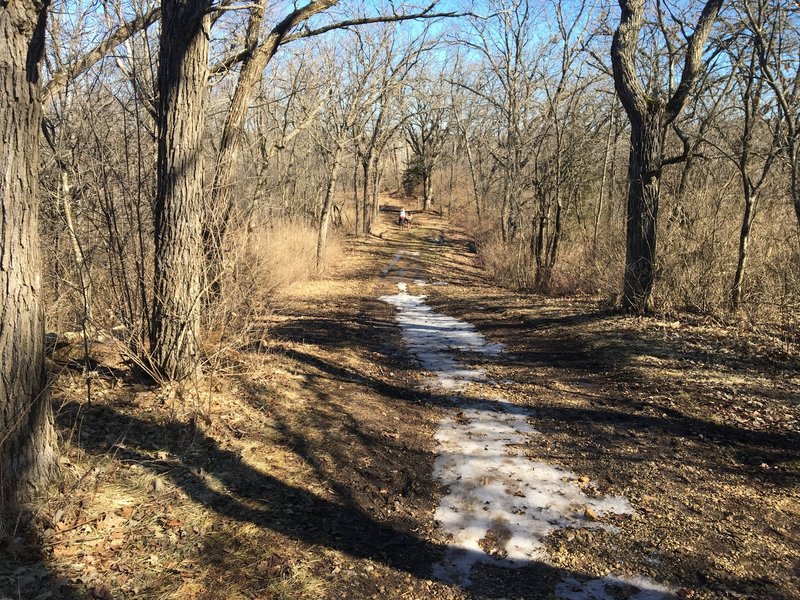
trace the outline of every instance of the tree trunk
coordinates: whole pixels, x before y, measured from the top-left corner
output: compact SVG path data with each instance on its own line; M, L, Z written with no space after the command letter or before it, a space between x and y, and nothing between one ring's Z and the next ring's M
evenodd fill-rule
M163 5L161 44L159 55L159 134L157 170L158 186L154 209L155 225L155 266L153 316L151 326L151 360L156 375L169 380L186 378L197 368L197 343L200 326L200 300L203 266L202 257L201 230L203 187L203 140L210 22L208 14L210 0L164 0Z
M604 195L606 184L609 158L612 136L614 129L614 117L615 113L612 105L611 115L605 148L599 194L595 215L593 234L592 252L596 255L600 221L604 205Z
M800 230L800 157L798 157L797 144L797 140L792 137L789 147L789 156L791 176L790 181L790 189L794 207L798 223L798 227Z
M363 174L362 189L362 221L365 234L372 234L374 222L369 200L369 179L371 164L371 156L364 156L361 160Z
M376 222L379 216L380 208L379 186L382 173L379 164L379 157L377 153L373 157L373 161L371 181L372 195L371 205L372 217L372 222Z
M322 208L320 219L316 252L316 268L318 273L324 269L324 254L326 246L334 193L335 187L337 182L340 163L341 148L337 146L333 154L330 175Z
M510 206L511 188L509 182L509 178L506 176L503 181L503 191L501 208L500 213L501 238L504 243L510 240L510 229L509 225L510 221Z
M432 185L432 169L424 166L422 175L423 191L423 203L422 210L426 212L430 210L432 202L432 195L431 191Z
M257 85L262 79L264 71L288 33L295 27L309 18L336 5L340 0L315 0L293 10L275 25L262 43L257 44L267 2L261 0L252 5L252 11L246 34L246 52L243 58L237 83L224 126L215 170L211 213L207 218L203 232L206 255L210 261L210 272L214 275L222 258L221 247L234 206L231 194L238 162L238 158L245 132L245 124L251 98Z
M476 170L475 168L473 155L471 145L467 139L466 134L464 134L465 147L473 191L475 203L476 217L480 222L481 216L481 201Z
M749 242L752 229L752 225L755 217L756 199L749 184L746 180L746 175L743 175L743 185L744 211L739 239L737 267L735 273L730 297L732 310L735 312L740 308L746 264L747 263Z
M90 324L93 320L92 308L93 304L93 287L91 277L88 268L86 258L75 228L71 204L72 200L72 193L69 181L69 173L65 170L61 171L61 187L62 205L67 232L71 243L73 255L76 265L76 272L80 285L83 308L82 323L82 329L85 339Z
M552 233L548 245L547 252L547 256L543 266L539 271L540 275L538 284L542 291L549 292L551 288L554 269L557 262L562 234L562 225L563 203L559 197L556 204Z
M362 235L361 220L361 215L359 202L358 185L358 161L354 159L353 166L354 164L353 173L353 201L355 212L355 233L358 238Z
M655 277L656 245L656 230L660 188L661 169L663 157L664 123L663 112L660 106L653 104L650 113L643 121L631 120L631 149L628 176L629 180L627 214L627 226L626 257L622 305L627 312L645 313L652 308L652 290Z
M44 356L44 318L41 294L41 263L38 234L39 197L38 191L39 135L41 126L40 67L43 54L48 2L0 2L0 174L0 268L0 310L2 314L0 336L0 514L10 516L9 509L31 498L47 483L57 466L57 450L52 411L47 392Z
M696 84L702 69L703 49L724 0L707 0L685 50L685 59L679 83L667 100L661 100L659 91L644 85L637 75L637 54L644 17L645 0L620 0L621 18L612 40L611 55L615 89L631 123L631 146L628 187L626 255L622 308L628 312L644 313L652 309L652 291L655 274L656 242L656 230L664 140L667 126L680 114Z

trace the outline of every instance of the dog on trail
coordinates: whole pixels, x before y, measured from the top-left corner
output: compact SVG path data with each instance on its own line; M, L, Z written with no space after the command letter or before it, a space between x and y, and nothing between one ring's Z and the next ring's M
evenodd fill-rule
M404 208L401 208L399 213L398 220L398 225L402 228L410 228L411 224L412 218L411 214L406 212Z

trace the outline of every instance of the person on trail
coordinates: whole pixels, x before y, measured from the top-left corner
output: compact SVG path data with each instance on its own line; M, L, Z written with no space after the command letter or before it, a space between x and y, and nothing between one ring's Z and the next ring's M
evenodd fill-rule
M406 213L405 208L401 208L400 211L398 219L398 223L401 228L405 223L406 219Z

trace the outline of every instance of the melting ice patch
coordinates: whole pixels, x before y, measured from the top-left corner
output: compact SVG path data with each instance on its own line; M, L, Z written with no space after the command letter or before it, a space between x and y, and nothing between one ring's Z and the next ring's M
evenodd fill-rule
M577 484L575 474L547 463L530 461L521 450L531 435L539 435L528 422L530 415L527 411L503 401L485 401L460 410L443 420L437 432L438 454L433 472L449 491L442 499L434 517L451 537L446 558L434 568L434 575L449 582L468 583L471 569L478 563L489 563L500 566L517 567L546 558L542 552L544 538L555 529L563 527L603 527L583 517L589 507L598 515L631 513L631 506L622 498L591 498L585 495Z
M626 499L618 497L592 498L582 492L574 473L553 465L529 460L521 450L539 434L530 424L531 413L504 400L453 398L455 409L440 424L435 437L438 444L433 476L447 489L436 511L435 518L450 539L446 556L434 569L434 576L445 581L468 586L473 566L484 563L512 568L524 566L533 560L545 561L544 538L554 530L565 527L597 528L606 526L586 518L589 509L599 516L611 514L629 514L633 511ZM490 343L470 324L436 312L424 303L424 296L408 295L406 283L400 282L398 294L380 297L398 308L397 318L408 350L415 355L424 368L435 375L437 384L448 390L463 388L466 383L485 381L484 370L465 368L454 356L453 351L468 351L497 356L503 345ZM557 597L567 600L610 600L622 580L609 578L584 582L569 577L556 590ZM662 594L634 596L635 600L653 600L666 597L657 583L646 588L636 588L638 593Z
M556 586L556 597L562 600L617 600L622 597L632 600L662 600L677 599L678 596L662 585L648 578L642 577L626 578L609 576L601 579L580 582L572 576Z
M414 354L426 370L436 375L438 384L447 389L457 388L462 382L485 380L485 372L481 369L470 369L460 366L452 354L453 350L481 353L487 355L498 355L502 349L502 344L489 344L484 337L470 324L452 317L435 312L432 308L424 303L425 296L407 294L407 284L402 282L397 284L400 292L395 295L381 297L380 299L396 306L399 310L397 316L408 350Z

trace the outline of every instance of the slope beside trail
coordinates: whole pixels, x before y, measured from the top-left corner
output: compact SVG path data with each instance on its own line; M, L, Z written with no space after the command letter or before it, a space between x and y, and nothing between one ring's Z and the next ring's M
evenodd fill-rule
M545 298L501 289L487 282L468 238L435 215L418 215L411 230L396 227L396 208L388 198L376 236L354 241L325 279L299 284L282 294L235 345L218 344L213 375L201 382L157 389L134 381L111 348L98 344L92 402L85 402L85 384L66 356L52 393L63 444L63 480L34 514L35 533L0 541L0 597L127 598L338 598L642 600L668 597L800 599L800 381L796 352L702 322L626 318L607 311L592 299Z

